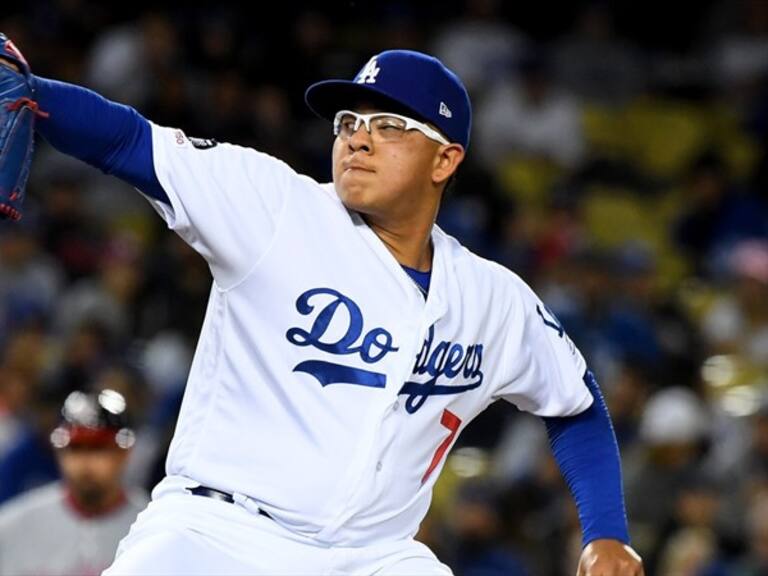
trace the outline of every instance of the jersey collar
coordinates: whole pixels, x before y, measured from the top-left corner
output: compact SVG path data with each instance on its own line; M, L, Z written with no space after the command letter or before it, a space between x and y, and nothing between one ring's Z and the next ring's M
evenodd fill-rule
M409 302L415 306L423 308L429 325L445 314L447 308L445 294L446 260L446 241L443 233L437 225L433 225L431 236L433 244L432 274L429 293L425 302L423 296L407 273L381 240L365 221L360 214L350 211L351 217L355 226L383 264L397 280Z

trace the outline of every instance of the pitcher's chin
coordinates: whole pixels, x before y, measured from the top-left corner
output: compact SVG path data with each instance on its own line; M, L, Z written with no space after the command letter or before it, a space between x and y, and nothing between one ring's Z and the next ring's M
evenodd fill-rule
M371 187L358 182L346 182L342 181L341 185L336 185L337 193L342 202L348 209L364 213L375 205L374 198L375 194Z

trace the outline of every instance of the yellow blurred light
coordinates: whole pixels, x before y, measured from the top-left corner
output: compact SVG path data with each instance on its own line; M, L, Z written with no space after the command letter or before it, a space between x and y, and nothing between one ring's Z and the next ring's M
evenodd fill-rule
M709 358L703 363L701 371L702 379L709 385L713 387L720 388L732 384L737 374L737 366L732 356L726 355L717 355Z
M464 447L455 451L450 458L448 463L453 473L462 478L471 478L484 474L488 468L489 458L485 451L479 448L471 447Z
M726 391L721 398L720 402L723 409L732 416L741 417L749 416L755 413L759 407L760 403L760 395L754 387L748 386L737 386Z

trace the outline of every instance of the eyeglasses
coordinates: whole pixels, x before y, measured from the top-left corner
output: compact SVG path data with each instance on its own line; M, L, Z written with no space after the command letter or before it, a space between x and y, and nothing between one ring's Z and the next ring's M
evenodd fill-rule
M391 113L379 113L361 114L347 110L340 110L336 115L334 121L334 135L346 140L356 133L362 123L374 141L383 142L394 142L402 139L404 134L410 130L417 130L429 138L445 145L450 143L443 135L426 124L405 116Z

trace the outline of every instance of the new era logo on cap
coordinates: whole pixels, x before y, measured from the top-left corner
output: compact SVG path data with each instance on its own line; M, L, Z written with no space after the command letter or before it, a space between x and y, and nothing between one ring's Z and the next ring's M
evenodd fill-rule
M440 102L439 114L447 118L452 118L452 112L444 102Z

